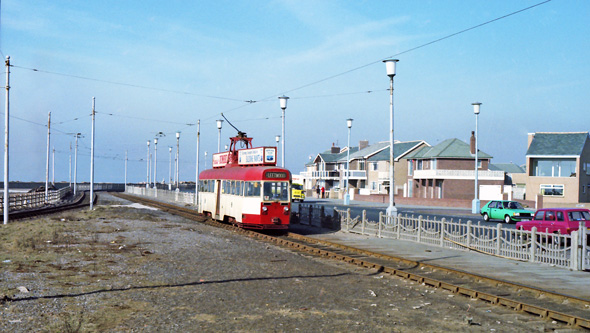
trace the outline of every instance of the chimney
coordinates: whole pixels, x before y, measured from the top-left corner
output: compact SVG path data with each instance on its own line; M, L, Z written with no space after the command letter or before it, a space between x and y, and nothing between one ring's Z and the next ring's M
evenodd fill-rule
M474 134L476 132L472 131L471 133L470 142L470 153L473 155L475 155L475 139L476 141Z
M534 140L535 133L528 133L528 136L527 149L530 147L530 143L531 145L533 138Z
M340 148L334 145L334 142L331 148L331 153L334 154L340 153Z
M360 140L359 143L359 150L363 149L369 146L369 141L367 140Z

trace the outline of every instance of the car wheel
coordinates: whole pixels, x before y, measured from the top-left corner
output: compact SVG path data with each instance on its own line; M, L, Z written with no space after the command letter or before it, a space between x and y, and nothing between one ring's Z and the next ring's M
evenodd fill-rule
M504 222L508 224L512 222L512 220L509 215L506 215L504 219Z
M490 219L488 214L486 213L484 213L483 216L484 221L489 222Z

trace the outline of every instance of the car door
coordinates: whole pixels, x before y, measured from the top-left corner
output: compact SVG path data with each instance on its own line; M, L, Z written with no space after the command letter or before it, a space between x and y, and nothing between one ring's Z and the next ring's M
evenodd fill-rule
M491 211L491 218L494 219L498 219L502 220L504 218L503 213L503 207L502 202L498 201L496 201L494 206Z
M538 228L538 232L541 232L546 233L544 232L552 233L555 229L556 215L555 211L550 210L546 210L544 218L540 222L540 224Z

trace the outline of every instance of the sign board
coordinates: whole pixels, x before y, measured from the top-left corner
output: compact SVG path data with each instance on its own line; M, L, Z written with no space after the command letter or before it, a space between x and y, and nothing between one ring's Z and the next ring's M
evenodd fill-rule
M238 151L238 165L276 165L276 147L258 147L260 148L244 149Z
M229 156L230 152L223 152L221 153L217 153L213 154L213 159L212 163L214 168L218 167L222 167L228 164Z

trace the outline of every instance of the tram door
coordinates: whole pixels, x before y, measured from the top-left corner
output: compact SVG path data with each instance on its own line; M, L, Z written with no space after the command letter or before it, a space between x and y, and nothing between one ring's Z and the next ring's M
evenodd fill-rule
M215 217L216 219L220 219L220 208L221 190L221 185L222 181L220 180L216 180L216 200L215 207L216 205L215 212Z

